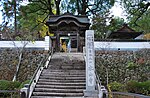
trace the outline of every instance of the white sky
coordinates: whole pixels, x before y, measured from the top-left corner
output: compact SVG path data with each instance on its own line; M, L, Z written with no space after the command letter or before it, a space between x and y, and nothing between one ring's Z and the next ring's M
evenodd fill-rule
M115 2L114 6L109 10L113 13L111 15L117 16L126 20L126 16L125 18L126 12L125 14L124 10L121 6L121 4L120 6L118 2Z
M0 6L0 24L2 24L3 19L2 18L2 14L1 9L2 11L2 6Z
M111 7L113 8L109 10L113 13L110 15L119 16L120 18L124 18L126 21L125 17L125 13L124 15L123 10L120 5L116 2L114 6L115 7ZM2 24L3 21L2 16L2 12L0 11L0 24ZM0 5L0 9L1 11L2 9L2 7ZM26 1L26 3L27 3L27 2Z

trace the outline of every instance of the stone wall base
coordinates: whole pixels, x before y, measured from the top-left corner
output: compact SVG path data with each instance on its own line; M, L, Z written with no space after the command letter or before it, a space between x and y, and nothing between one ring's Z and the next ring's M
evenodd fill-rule
M98 98L98 91L97 90L93 91L89 91L85 90L84 93L84 98Z

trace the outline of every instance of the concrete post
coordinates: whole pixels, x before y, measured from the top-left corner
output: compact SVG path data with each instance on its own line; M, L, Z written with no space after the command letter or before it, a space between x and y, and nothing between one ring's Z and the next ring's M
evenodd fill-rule
M95 90L96 85L95 76L95 58L94 43L94 30L86 30L86 90L84 92L84 96L87 97L94 98L98 97L98 92L99 91Z
M50 48L50 37L49 36L45 36L45 50L49 50Z
M28 98L29 90L29 84L25 84L23 88L21 90L21 95L20 93L21 98Z

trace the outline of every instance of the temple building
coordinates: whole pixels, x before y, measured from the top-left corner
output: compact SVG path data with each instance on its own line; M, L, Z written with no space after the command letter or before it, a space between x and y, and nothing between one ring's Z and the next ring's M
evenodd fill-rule
M52 43L52 47L56 50L54 51L61 52L73 51L76 52L80 52L84 51L82 49L85 44L85 31L88 30L90 25L89 20L87 16L77 15L73 15L69 13L66 13L62 15L51 15L50 14L49 19L46 23L49 28L49 32L50 32L52 36L50 36Z
M123 27L122 27L118 30L114 32L112 32L108 35L107 39L135 39L141 35L142 35L143 32L137 32L129 27L127 24L124 24Z

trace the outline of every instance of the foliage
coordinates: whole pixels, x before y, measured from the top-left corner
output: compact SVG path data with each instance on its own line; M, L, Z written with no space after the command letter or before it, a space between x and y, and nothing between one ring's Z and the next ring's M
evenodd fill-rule
M106 10L107 10L113 6L115 2L115 0L72 0L66 1L68 0L62 0L61 5L62 9L66 11L66 10L72 13L77 13L79 15L91 15L89 16L94 15L98 15L99 13L103 14L102 13L104 14Z
M19 88L19 87L21 83L16 81L12 82L13 81L1 80L0 81L0 90L14 90L18 88Z
M150 39L150 33L148 33L144 35L144 39Z
M110 18L109 14L111 13L107 12L105 14L96 16L96 18L94 15L93 19L93 23L91 29L95 30L95 38L98 39L106 39L110 32L111 33L113 31L115 31L119 29L124 23L124 19L123 19L119 17L113 17L111 16Z
M150 24L149 22L150 20L149 16L150 18L150 9L148 9L140 18L137 22L136 20L136 26L134 23L136 19L136 16L134 16L131 18L129 23L131 27L137 31L141 31L139 32L143 31L144 34L150 33L150 28L149 30Z
M135 81L131 80L133 81L128 81L127 85L126 83L126 88L128 92L141 94L148 95L150 94L150 81L140 82Z
M25 80L27 81L22 82L20 86L19 85L19 89L23 88L25 84L29 84L30 80Z
M12 20L13 15L14 17L14 12L15 8L14 10L15 6L15 3L17 3L16 5L17 7L16 11L17 9L18 11L19 5L17 4L20 2L14 2L16 1L14 0L1 0L1 6L3 6L3 9L1 10L3 14L2 13L4 22L11 22ZM17 0L17 1L18 1L19 0Z
M146 95L150 95L150 80L142 82L140 82L133 80L128 81L126 84L122 84L117 82L113 82L109 84L110 88L112 91L125 92L133 93Z
M150 71L149 73L150 67L150 59L149 57L150 53L149 49L142 49L144 50L134 51L108 51L106 50L96 51L96 57L95 57L97 73L99 74L102 80L102 84L105 85L107 84L106 79L108 78L109 81L108 82L110 83L115 81L121 83L125 83L130 80L136 80L142 82L150 79Z
M134 22L132 22L136 25L137 25L137 21L141 20L141 16L145 14L146 12L147 14L148 9L150 5L150 4L149 0L122 0L120 1L121 3L124 7L129 17L129 18L134 17Z
M126 85L127 92L128 91L132 93L138 92L137 91L137 90L139 87L140 86L138 82L134 80L130 80L132 81L128 81Z
M37 66L41 61L41 59L46 57L48 55L42 50L26 50L26 48L23 52L22 56L22 60L20 66L21 64L20 69L22 71L18 71L17 80L18 81L22 82L28 79L31 79L32 75L33 75L35 70L36 70ZM8 49L1 49L0 52L0 62L1 60L0 65L1 65L0 68L0 80L7 80L11 81L13 78L16 72L16 68L18 63L18 56L17 52L13 49L14 50Z
M120 92L124 91L124 85L115 81L116 82L113 82L109 84L111 91L116 91Z
M21 6L20 8L20 12L18 17L19 23L18 27L22 30L23 30L27 31L32 32L32 36L37 37L38 34L40 38L41 36L42 35L48 32L48 27L45 26L46 21L48 18L48 14L44 14L40 15L38 14L42 13L41 10L36 12L32 13L33 8L34 10L34 5L29 5L31 4L25 6ZM39 31L43 30L42 31L42 32ZM41 32L40 33L40 34L37 33Z
M100 39L105 39L106 38L106 34L108 31L107 20L110 20L109 13L110 12L106 12L105 14L98 15L93 17L92 20L93 21L91 29L95 30L95 37L97 40Z
M125 23L123 18L117 17L113 17L115 18L112 18L110 22L108 23L110 23L109 26L109 30L114 31L115 31L122 27L123 24Z

